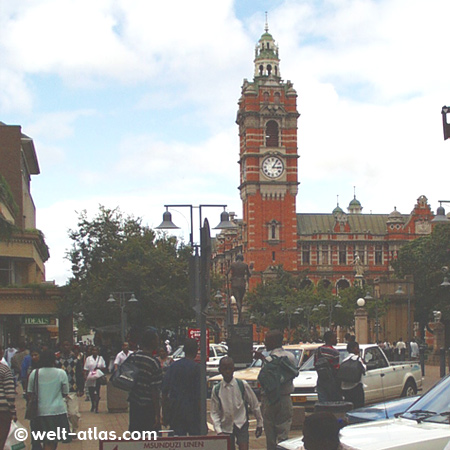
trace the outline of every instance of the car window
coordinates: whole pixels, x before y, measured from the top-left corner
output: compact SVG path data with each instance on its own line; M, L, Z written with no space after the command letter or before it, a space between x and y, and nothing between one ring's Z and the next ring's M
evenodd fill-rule
M315 350L311 357L300 367L300 371L314 371L314 355L317 350ZM348 351L344 348L338 348L340 361L341 363L348 355Z
M296 362L296 366L298 367L301 360L302 355L303 351L303 349L286 349L287 351L292 353L294 355Z
M227 351L224 347L220 346L216 346L218 347L215 347L216 351L216 355L219 357L225 356L227 355Z
M254 359L250 367L262 367L262 360L258 359ZM265 350L261 352L264 356L268 356L269 352L268 352Z
M367 369L370 370L375 369L382 368L387 366L387 362L383 355L378 347L370 347L372 348L367 348L365 352L364 359L365 363L369 365L368 366Z
M185 357L184 350L184 346L180 346L173 352L172 357L175 358L183 358Z

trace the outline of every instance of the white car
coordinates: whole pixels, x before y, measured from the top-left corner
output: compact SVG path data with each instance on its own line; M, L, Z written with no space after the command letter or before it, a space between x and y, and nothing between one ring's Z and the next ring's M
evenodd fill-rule
M450 441L450 375L441 380L402 414L398 418L348 426L341 430L341 442L356 449L365 450L443 450ZM280 450L293 450L299 448L302 444L302 437L281 442L276 448Z
M360 344L361 355L368 369L362 379L364 384L365 400L367 404L400 397L413 396L422 388L422 380L421 369L419 364L412 362L390 363L381 349L375 344ZM312 410L318 399L316 390L317 378L317 373L314 368L314 361L312 356L300 369L300 373L294 380L294 391L292 398L294 405L306 407L308 410ZM339 344L335 347L340 353L341 362L348 354L346 348L346 344Z
M262 366L262 361L259 359L253 361L249 368L235 371L234 377L245 380L254 391L258 398L260 398L260 385L258 380L258 376ZM300 367L312 354L321 344L293 344L283 346L284 350L291 352L294 356L297 362L297 366ZM215 384L222 380L222 375L217 375L210 378L208 382L208 389L211 390ZM265 346L263 352L265 354Z

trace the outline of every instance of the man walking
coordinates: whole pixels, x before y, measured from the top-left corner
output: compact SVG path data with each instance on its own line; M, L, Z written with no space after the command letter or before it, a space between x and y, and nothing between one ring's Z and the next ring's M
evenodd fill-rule
M159 343L158 335L153 330L148 330L143 333L141 344L141 349L130 356L130 361L137 367L138 371L136 382L130 392L128 400L130 405L129 412L129 431L159 431L161 427L160 400L160 391L162 380L162 372L159 361L152 354L158 349Z
M134 352L129 351L129 346L128 342L124 342L122 345L122 349L116 356L114 362L114 371L116 371L128 357L128 356Z
M317 390L319 402L333 402L342 400L342 396L338 380L337 379L337 371L339 367L339 351L332 347L337 343L336 335L330 330L324 333L325 344L317 349L314 360L314 364L318 375L317 382Z
M276 450L277 443L288 439L288 435L291 427L292 419L292 403L290 394L294 391L292 378L279 386L277 390L279 394L278 398L274 403L272 397L270 400L267 392L262 391L262 402L261 407L266 438L267 450ZM294 355L290 352L285 351L282 347L283 339L283 335L281 331L277 330L270 330L265 337L265 344L269 355L265 357L259 352L255 352L255 357L260 359L267 360L274 356L279 358L286 357L293 368L297 368L297 364Z
M255 394L246 381L234 378L234 360L230 357L223 357L219 363L219 372L223 375L223 380L218 384L214 388L211 395L211 417L215 430L218 435L229 435L231 438L231 450L235 450L235 439L240 450L249 450L249 432L248 409L251 409L255 416L257 421L257 426L255 434L256 438L261 437L263 421L258 400Z
M176 436L199 435L201 431L200 422L200 365L194 361L198 351L198 342L194 339L187 339L184 345L185 357L171 364L168 369L164 378L162 387L163 411L163 418L164 424L169 425L173 429Z
M71 343L65 339L62 343L61 352L56 356L55 367L63 369L67 374L69 385L69 393L65 398L69 422L71 427L71 432L77 433L79 425L79 420L81 416L79 411L78 398L82 396L84 391L84 382L83 369L80 361L73 352Z

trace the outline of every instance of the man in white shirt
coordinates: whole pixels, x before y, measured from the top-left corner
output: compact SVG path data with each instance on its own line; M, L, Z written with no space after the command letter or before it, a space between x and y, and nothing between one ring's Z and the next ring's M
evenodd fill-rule
M215 430L218 435L231 435L231 450L235 450L235 439L240 450L248 450L249 446L249 430L248 413L247 409L251 409L257 420L257 426L255 434L257 438L261 436L263 421L257 397L246 381L242 380L238 380L233 377L234 371L234 363L232 358L228 357L224 357L220 360L219 367L219 372L223 375L223 380L217 385L213 389L211 396L211 417Z
M353 403L354 409L363 407L365 402L364 390L364 386L361 379L366 371L366 367L360 356L360 350L358 342L349 342L347 346L347 350L349 354L346 358L342 361L341 366L347 361L351 359L358 362L361 365L356 367L360 369L360 378L357 382L341 381L341 388L345 401Z
M124 342L122 345L122 351L121 351L117 354L115 359L114 362L114 371L116 371L123 363L133 352L129 350L129 346L128 342Z
M418 360L420 355L419 348L419 347L415 339L412 339L410 343L411 359L414 360Z
M396 355L398 359L396 360L401 360L399 361L405 360L406 346L405 341L404 343L402 337L400 337L399 340L396 345L396 349L397 355Z

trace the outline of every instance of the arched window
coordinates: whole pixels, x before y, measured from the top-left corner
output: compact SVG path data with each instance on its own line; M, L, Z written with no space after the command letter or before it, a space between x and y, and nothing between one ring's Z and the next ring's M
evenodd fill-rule
M312 282L310 279L306 278L302 280L300 284L300 289L305 289L311 287L313 283Z
M266 123L266 147L278 147L279 145L279 129L278 124L275 120L271 120Z
M278 74L278 69L276 65L274 68L275 76L279 75Z
M267 66L267 73L269 77L271 75L272 67L269 63Z
M331 284L330 280L326 279L321 279L323 280L320 280L319 284L325 288L326 289L328 289L331 285Z
M337 290L338 294L340 290L346 289L350 287L350 283L345 279L342 279L338 281L336 285Z
M266 90L266 92L264 92L263 97L265 103L268 103L269 101L269 94Z
M280 94L281 93L277 92L274 95L274 103L276 104L280 104Z
M263 65L260 65L259 68L259 73L261 77L263 74L264 69Z

